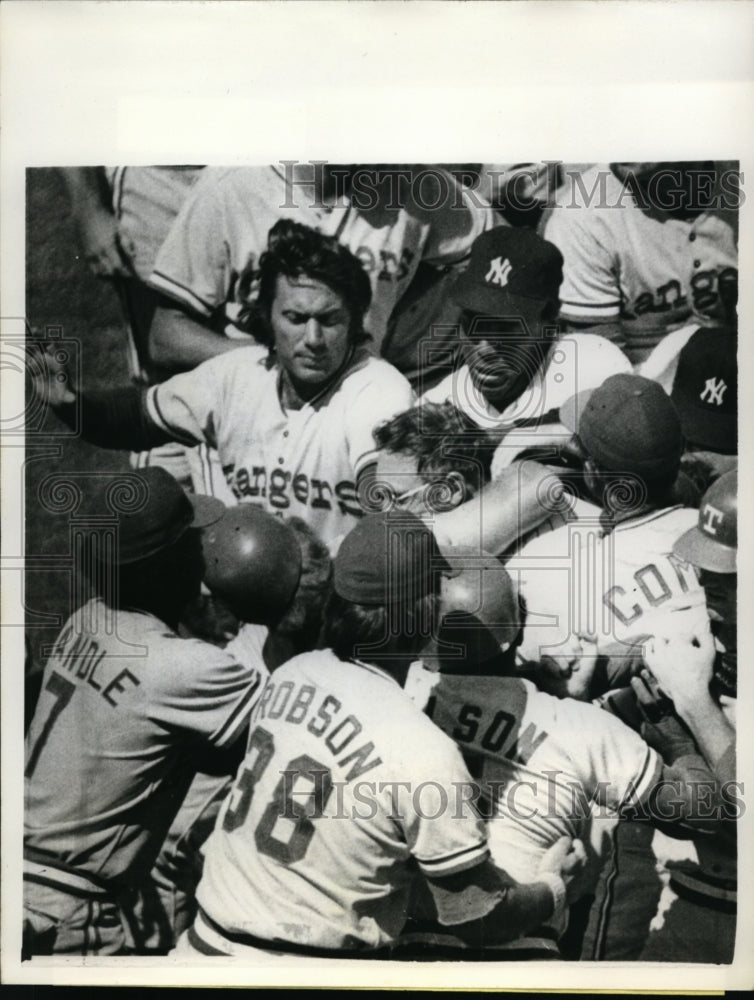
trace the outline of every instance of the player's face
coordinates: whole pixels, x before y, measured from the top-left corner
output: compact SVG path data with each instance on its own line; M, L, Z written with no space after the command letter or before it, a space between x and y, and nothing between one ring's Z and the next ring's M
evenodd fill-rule
M282 275L277 278L276 292L271 311L271 322L278 361L303 396L312 393L335 374L344 362L349 349L350 313L341 296L323 283L306 276L292 279Z
M448 510L460 504L464 498L463 483L457 483L453 476L428 481L418 472L416 456L380 450L377 455L374 477L373 495L381 510L394 509L410 511L420 516L425 516Z
M722 624L734 624L737 620L737 574L721 574L705 570L699 570L698 573L701 585L704 589L708 613L711 620Z
M557 655L542 654L536 667L532 665L529 671L531 678L541 690L560 698L569 697L578 700L587 701L591 699L591 687L598 659L596 645L584 638L580 638L573 636L564 646L559 647Z
M520 319L493 319L465 311L462 321L465 334L464 355L474 386L497 410L503 410L518 399L541 366L547 353L545 342L541 339L539 324L534 324L534 329L527 330Z

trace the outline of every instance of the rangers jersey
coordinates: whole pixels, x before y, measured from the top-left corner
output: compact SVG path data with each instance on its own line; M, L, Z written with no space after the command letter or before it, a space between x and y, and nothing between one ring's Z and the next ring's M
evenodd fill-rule
M598 519L579 519L527 543L506 565L527 605L527 616L521 653L525 660L539 660L543 654L556 658L570 648L572 637L583 637L596 644L599 655L628 655L631 647L639 645L656 633L667 635L690 628L707 628L708 620L704 593L693 567L671 554L674 541L697 522L698 512L692 508L671 507L622 522L606 534Z
M464 263L476 236L502 221L477 195L473 196L448 173L433 166L432 173L443 180L443 203L433 208L423 207L415 197L408 197L402 207L357 208L345 198L333 205L315 204L286 171L275 166L232 168L207 168L178 215L156 259L149 284L206 318L228 302L237 307L255 296L259 259L266 248L269 229L281 218L291 218L336 238L359 258L370 279L373 296L364 327L372 335L374 353L390 358L389 345L383 345L389 316L422 261L440 268Z
M413 394L408 381L388 363L371 357L364 349L357 349L341 377L328 383L318 395L297 410L285 410L279 396L279 368L269 365L267 356L254 345L218 356L149 390L147 398L148 413L155 423L176 439L190 443L205 442L218 451L223 473L238 502L252 502L279 516L300 515L329 546L349 530L362 513L356 494L357 476L371 458L375 448L372 431L377 424L412 406Z
M117 885L134 884L149 871L200 760L198 753L204 745L227 748L242 734L267 675L265 666L244 665L229 646L225 651L202 641L182 639L156 617L142 611L114 611L97 598L81 607L65 625L46 664L40 697L26 740L25 857L58 864Z
M625 803L641 803L659 778L663 763L655 751L616 717L591 704L567 698L562 700L541 692L528 680L511 677L434 674L434 682L424 709L434 722L458 744L477 783L490 818L489 831L491 856L494 863L518 881L535 882L543 854L561 836L581 839L587 851L589 875L594 878L619 808Z
M682 325L692 315L718 318L721 314L720 280L737 275L738 261L734 213L730 211L706 211L691 218L674 217L657 209L643 210L631 190L604 164L596 164L571 181L544 222L542 236L560 249L564 258L564 276L560 293L562 318L578 323L600 324L622 319L627 351L633 363L639 363L669 330Z
M340 661L330 649L297 656L274 672L254 713L245 760L206 847L204 873L196 895L202 913L230 937L250 935L265 942L342 950L380 947L393 941L404 924L408 891L417 864L428 877L449 875L479 865L488 855L486 828L475 810L455 803L456 785L468 788L470 779L456 745L426 718L391 676L374 665Z

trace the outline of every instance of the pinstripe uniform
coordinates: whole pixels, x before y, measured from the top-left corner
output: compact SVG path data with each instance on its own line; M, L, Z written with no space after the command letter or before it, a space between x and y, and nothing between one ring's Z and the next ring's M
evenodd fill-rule
M125 945L116 897L145 879L195 771L202 747L227 748L242 734L265 677L257 668L245 666L230 653L202 641L181 639L156 617L142 611L112 611L98 598L81 607L62 630L46 666L41 694L27 737L24 846L25 914L33 927L50 932L52 949L59 954L117 954Z

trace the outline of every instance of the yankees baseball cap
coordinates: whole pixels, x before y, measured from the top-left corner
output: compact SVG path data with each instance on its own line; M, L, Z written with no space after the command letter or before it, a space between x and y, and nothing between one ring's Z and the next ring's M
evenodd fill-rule
M577 434L587 452L600 466L609 471L633 473L651 482L672 482L676 478L683 449L683 438L679 416L670 398L657 382L634 374L620 373L609 377L597 388L581 392L571 397L560 407L560 420L568 429Z
M409 511L391 511L364 516L343 540L334 559L333 572L334 589L342 597L354 603L370 606L384 606L402 603L408 605L439 588L439 574L452 571L439 549L433 532L419 517Z
M679 414L684 437L696 447L723 454L736 454L738 449L737 434L737 334L730 328L702 328L693 334L680 353L671 396Z
M174 478L163 468L156 466L97 478L85 497L84 512L94 517L117 517L117 551L111 558L105 553L104 560L126 565L148 558L171 546L191 527L198 528L205 527L220 519L225 508L221 501L212 497L186 493Z
M736 573L737 535L737 470L733 469L720 477L707 489L701 501L697 525L678 538L673 547L674 554L700 568L723 574Z
M558 301L560 287L563 277L563 256L555 245L543 239L531 229L501 226L481 234L473 243L468 267L462 272L452 287L451 294L456 303L469 311L506 319L521 316L527 319L539 319L546 304Z

